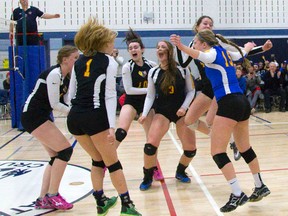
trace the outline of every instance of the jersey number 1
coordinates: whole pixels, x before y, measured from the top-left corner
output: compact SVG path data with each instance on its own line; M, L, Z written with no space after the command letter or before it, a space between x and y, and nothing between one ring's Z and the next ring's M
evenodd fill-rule
M89 59L86 63L86 71L84 73L84 77L89 77L90 75L90 67L92 60L93 59Z

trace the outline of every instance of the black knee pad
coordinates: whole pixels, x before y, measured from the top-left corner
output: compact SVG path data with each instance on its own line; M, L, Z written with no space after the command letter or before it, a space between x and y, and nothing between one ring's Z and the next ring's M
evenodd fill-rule
M184 150L184 155L189 158L192 158L196 155L197 149L196 149L192 151Z
M67 148L57 153L59 154L55 157L57 158L63 161L64 161L68 162L70 159L73 152L73 148L71 146Z
M103 160L101 161L94 161L92 158L92 166L103 168L105 167L105 164Z
M144 153L147 155L151 156L155 154L156 154L157 149L158 148L149 143L146 143L144 147Z
M252 161L257 157L253 149L252 148L251 146L248 150L242 153L240 153L242 157L243 157L246 163L248 164Z
M51 157L50 161L48 163L52 166L56 157Z
M227 164L231 162L228 156L227 157L227 153L220 153L215 155L214 154L213 159L217 165L219 169L221 169Z
M127 132L123 129L122 128L118 128L115 133L116 140L120 142L122 142L125 138L127 136Z
M119 160L117 162L113 164L108 167L107 167L109 171L109 173L115 172L116 171L120 169L122 170L123 169L121 164Z

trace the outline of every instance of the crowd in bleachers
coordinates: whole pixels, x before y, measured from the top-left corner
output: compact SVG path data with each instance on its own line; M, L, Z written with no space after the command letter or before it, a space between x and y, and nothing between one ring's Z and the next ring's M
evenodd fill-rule
M263 60L265 61L254 62L250 61L251 65L247 68L244 68L240 63L235 65L236 69L236 73L241 88L246 95L250 103L251 109L251 114L254 114L255 112L264 111L268 113L275 111L285 112L288 111L288 59L279 64L276 60ZM124 93L123 87L119 78L117 89L118 98ZM119 86L121 86L121 91L118 90ZM196 88L201 91L201 86L200 88ZM199 84L196 80L195 84ZM119 110L121 106L118 105Z
M251 65L247 68L243 68L240 64L235 64L236 70L238 71L242 71L242 75L238 75L239 84L244 86L243 90L247 97L250 103L251 109L251 115L256 111L264 111L269 114L272 110L277 111L283 112L288 111L288 68L287 61L283 61L280 65L275 59L270 61L266 60L264 61L254 62L250 61Z

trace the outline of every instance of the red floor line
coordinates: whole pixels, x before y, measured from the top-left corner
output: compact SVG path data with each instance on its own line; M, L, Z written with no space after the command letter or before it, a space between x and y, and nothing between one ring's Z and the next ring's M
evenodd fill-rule
M169 192L168 189L167 185L165 181L165 177L164 179L160 181L161 185L165 198L169 211L171 216L177 216L172 200ZM163 175L160 165L159 161L157 159L157 166L159 171L162 175L163 177Z
M264 172L271 172L284 171L288 171L288 168L276 168L278 169L273 169L261 170L262 174ZM220 173L211 173L209 174L200 174L201 177L206 177L221 176L224 174ZM249 171L243 171L241 172L236 172L236 175L241 174L247 174L251 172ZM165 177L165 179L172 179L176 177L173 176L168 176L170 177ZM193 177L192 175L188 175L188 176Z

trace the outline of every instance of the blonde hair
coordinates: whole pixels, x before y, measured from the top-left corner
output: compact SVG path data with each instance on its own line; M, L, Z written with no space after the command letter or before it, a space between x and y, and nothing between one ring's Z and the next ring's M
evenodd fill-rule
M243 67L248 68L250 65L251 67L249 60L245 58L242 51L238 45L231 41L225 38L220 34L215 34L210 30L205 30L198 32L197 35L196 35L200 42L206 42L209 46L213 47L211 46L219 45L217 38L224 43L228 44L234 47L238 50L241 55L243 59L243 64L242 62Z
M110 29L99 23L99 22L96 18L92 17L90 17L86 23L81 26L81 27L75 36L74 41L75 44L82 53L86 56L90 56L95 55L96 52L101 51L105 48L106 45L114 41L117 36L117 32L113 31Z

